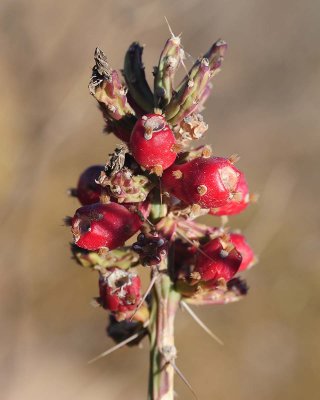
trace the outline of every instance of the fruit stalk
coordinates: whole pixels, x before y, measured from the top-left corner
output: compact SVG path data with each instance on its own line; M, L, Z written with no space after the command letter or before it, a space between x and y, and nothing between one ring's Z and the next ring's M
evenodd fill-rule
M174 340L174 322L179 303L181 297L179 293L174 290L172 281L167 273L168 265L168 258L165 258L160 265L159 271L153 273L159 274L153 290L152 306L150 320L150 359L149 382L148 400L174 400L174 370L176 351Z

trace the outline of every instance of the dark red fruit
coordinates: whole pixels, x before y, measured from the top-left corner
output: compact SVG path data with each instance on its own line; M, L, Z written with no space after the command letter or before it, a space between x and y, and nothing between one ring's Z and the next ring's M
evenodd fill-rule
M231 245L228 239L217 238L212 240L203 246L200 247L200 251L198 252L194 272L198 272L202 281L216 281L222 278L228 282L236 273L241 265L242 257L239 251Z
M72 232L74 236L74 241L77 246L89 250L97 250L103 247L106 247L111 250L120 246L140 229L142 222L138 215L129 211L125 206L115 203L104 204L96 203L95 204L84 206L78 209L72 219Z
M178 198L188 204L197 204L202 208L214 208L224 206L232 200L235 194L241 172L235 167L229 159L220 157L216 157L208 158L200 157L183 164L173 166L164 172L162 179L163 184L166 189Z
M255 264L256 260L255 254L254 253L252 249L247 242L245 237L242 234L238 233L231 233L230 235L230 239L232 243L236 248L238 252L242 255L242 261L240 266L239 271L243 271L250 268Z
M173 164L176 158L176 153L174 150L174 146L176 143L175 136L163 116L156 114L149 114L141 117L136 123L133 129L130 140L130 149L134 157L138 164L146 169L159 175L161 175L163 171Z
M100 165L95 165L88 168L80 175L76 191L76 194L79 200L82 205L86 205L95 203L99 202L100 197L101 193L101 189L102 189L100 185L96 183L96 179L98 179L100 174L104 169L104 166Z
M113 312L119 312L124 313L135 309L141 298L141 282L139 277L137 274L118 268L110 268L106 274L101 274L99 279L100 303L104 308Z
M217 216L228 215L232 215L237 214L241 212L249 205L250 199L249 191L247 182L243 173L241 171L238 183L235 189L235 194L233 198L225 205L217 208L212 208L209 214Z

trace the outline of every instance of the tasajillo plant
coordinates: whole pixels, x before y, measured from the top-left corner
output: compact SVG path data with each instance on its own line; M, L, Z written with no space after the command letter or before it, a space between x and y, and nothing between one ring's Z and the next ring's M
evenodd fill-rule
M82 206L76 210L74 217L67 218L74 238L71 248L76 261L83 266L97 271L99 287L98 305L110 312L107 333L119 344L99 357L124 345L138 344L146 335L150 341L150 373L148 395L150 400L171 400L174 396L173 384L175 371L190 386L176 364L176 351L174 339L174 319L180 304L214 338L212 333L196 315L188 305L217 305L239 301L248 291L244 280L235 275L240 271L246 270L254 264L256 258L242 233L232 231L226 225L226 216L239 213L245 209L251 200L246 179L242 171L235 167L238 157L234 155L227 158L214 155L210 146L195 144L209 130L201 113L212 88L211 80L220 70L227 47L223 40L217 40L202 57L198 58L180 84L174 86L174 77L179 67L185 63L180 37L171 34L162 51L158 65L154 69L154 91L147 84L142 58L143 47L134 41L126 53L122 75L110 66L104 53L97 47L94 57L95 61L89 86L90 92L98 102L106 124L105 131L116 135L122 142L111 155L106 165L94 165L85 170L80 176L77 188L71 190L72 195L78 197ZM137 270L138 265L149 269L151 278L147 291L142 295L141 283ZM196 218L206 214L213 215L209 226L196 222ZM137 238L131 246L125 243L137 233ZM218 226L214 216L223 216L223 223Z

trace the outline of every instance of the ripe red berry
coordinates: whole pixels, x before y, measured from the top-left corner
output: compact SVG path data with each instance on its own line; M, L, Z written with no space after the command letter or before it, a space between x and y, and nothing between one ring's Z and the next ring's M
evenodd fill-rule
M96 179L98 179L101 172L105 168L101 165L95 165L88 168L80 175L76 191L76 194L79 200L82 205L86 205L95 203L99 202L100 197L101 193L101 189L102 189L100 185L96 183Z
M176 142L175 137L172 131L163 116L156 114L149 114L141 117L136 123L133 129L130 140L130 149L138 164L146 169L159 175L161 175L163 171L173 164L176 158L176 153L174 150L174 146Z
M235 189L235 194L233 198L225 205L220 207L210 209L210 214L215 216L230 215L237 214L243 211L248 205L250 201L250 197L249 192L248 185L244 175L241 171L240 173L239 180L237 185Z
M89 250L97 250L102 247L106 247L111 250L122 245L128 239L138 231L142 224L138 215L129 211L125 206L113 202L106 204L97 203L81 207L76 212L71 222L75 244L80 247Z
M174 165L163 174L162 180L164 187L178 198L188 204L197 204L202 208L212 208L224 206L233 199L238 183L241 172L235 167L229 159L220 157L216 157L206 158L200 157L180 165Z
M250 268L255 264L256 260L255 254L254 253L252 249L247 242L245 237L242 234L238 233L231 233L230 235L230 239L232 243L236 248L239 253L240 253L242 257L242 261L240 266L239 271L243 271Z
M242 260L242 257L239 251L223 238L217 238L212 240L200 248L201 251L198 252L194 272L198 272L200 275L200 279L204 281L215 281L221 278L225 279L227 281L231 279L235 275L239 268Z
M137 274L118 268L112 268L108 270L106 274L101 274L99 280L100 303L104 308L114 312L119 312L124 313L135 309L141 298L141 282L139 277Z

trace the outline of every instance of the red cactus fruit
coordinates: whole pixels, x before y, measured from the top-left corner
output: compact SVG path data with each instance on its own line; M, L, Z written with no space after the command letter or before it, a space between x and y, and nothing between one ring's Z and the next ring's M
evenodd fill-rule
M141 282L139 277L137 274L118 268L110 268L106 274L101 274L99 280L100 303L104 308L114 312L119 312L124 313L135 309L141 298Z
M175 136L163 116L156 114L149 114L141 117L136 123L133 129L130 140L130 149L134 157L139 164L146 169L159 175L162 175L162 171L166 169L173 164L176 158L176 153L174 147L176 143Z
M220 216L225 215L232 215L237 214L243 211L248 205L250 201L250 197L249 192L248 185L244 175L241 171L240 173L239 180L237 185L235 189L235 194L233 198L225 205L220 207L210 209L210 215Z
M198 272L202 281L216 281L222 278L228 281L235 275L241 265L242 257L239 251L230 243L228 239L222 238L217 238L210 241L200 248L200 250L197 255L195 268L193 274Z
M122 245L128 239L138 231L142 224L141 220L137 214L129 211L125 206L113 202L106 204L97 203L81 207L76 212L71 222L72 227L71 229L74 236L74 241L77 246L89 250L97 250L102 247L106 247L111 250Z
M256 262L256 258L254 253L252 249L247 242L245 237L242 234L238 233L231 233L230 235L230 239L232 243L236 248L239 253L240 253L242 257L242 261L240 266L239 271L243 271L248 269L252 267L255 263Z
M82 205L86 205L95 203L99 202L99 200L101 193L101 189L102 189L100 185L96 183L96 179L98 179L101 171L105 168L101 165L95 165L90 167L89 167L80 175L76 191L76 194L79 200Z
M220 157L214 157L208 158L200 157L180 165L175 165L164 172L162 180L164 187L178 198L188 204L197 204L202 208L214 208L224 206L233 199L235 194L241 172L237 169L229 159Z

